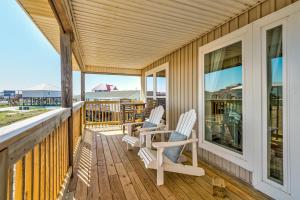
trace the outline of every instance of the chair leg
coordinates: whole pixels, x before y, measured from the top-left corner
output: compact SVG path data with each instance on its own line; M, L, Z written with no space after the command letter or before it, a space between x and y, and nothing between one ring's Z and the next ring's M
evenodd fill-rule
M151 149L151 135L146 135L146 148L147 148Z
M127 146L127 150L130 150L131 148L129 144L127 143L126 142Z
M163 157L162 155L163 149L158 149L157 152L157 185L160 186L158 185L163 185L164 183L164 170L162 165L163 163Z
M197 167L198 166L197 153L197 142L193 142L192 145L192 163L194 167ZM192 134L192 138L195 139L196 139L196 133L193 129Z

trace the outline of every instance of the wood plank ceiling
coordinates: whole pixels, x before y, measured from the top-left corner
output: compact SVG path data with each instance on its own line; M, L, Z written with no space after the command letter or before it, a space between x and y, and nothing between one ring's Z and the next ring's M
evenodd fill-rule
M258 0L150 0L69 0L77 33L79 37L79 42L82 49L85 66L123 68L142 69L150 63L171 52L226 21L248 9L259 2ZM59 47L59 31L58 26L48 4L47 0L18 0L56 49Z

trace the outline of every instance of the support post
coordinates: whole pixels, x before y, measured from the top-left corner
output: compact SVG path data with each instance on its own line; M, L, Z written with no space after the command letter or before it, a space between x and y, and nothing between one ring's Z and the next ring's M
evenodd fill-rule
M83 72L81 72L81 101L85 101L85 73Z
M61 103L62 107L67 108L71 108L71 115L68 119L68 141L69 147L68 145L69 159L69 166L73 167L73 126L72 107L73 101L72 74L72 58L71 41L71 37L70 33L64 33L61 29L60 38L60 42L61 64Z

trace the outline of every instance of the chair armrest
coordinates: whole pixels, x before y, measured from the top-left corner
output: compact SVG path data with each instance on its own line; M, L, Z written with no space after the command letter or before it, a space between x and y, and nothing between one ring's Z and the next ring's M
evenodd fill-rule
M199 140L197 139L189 139L187 140L182 141L170 142L154 142L152 145L153 147L158 149L159 148L164 148L171 147L180 146L190 143L196 142Z
M160 127L150 127L148 128L139 128L138 131L143 132L149 132L154 131Z
M174 131L171 130L169 131L149 131L141 132L140 135L150 135L159 134L170 133Z
M128 126L131 125L129 126L136 125L141 125L145 122L135 122L131 123L126 123L122 125L124 126Z

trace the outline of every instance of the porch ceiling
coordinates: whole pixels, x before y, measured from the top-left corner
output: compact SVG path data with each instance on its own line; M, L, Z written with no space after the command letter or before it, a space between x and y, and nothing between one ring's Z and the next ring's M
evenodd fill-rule
M216 0L212 1L204 0L125 0L61 0L66 5L68 5L73 27L77 37L78 46L83 65L88 69L104 68L111 68L141 69L150 63L171 52L224 22L248 9L259 2L259 0ZM47 0L18 0L22 6L45 35L58 52L59 50L59 27L49 4Z

